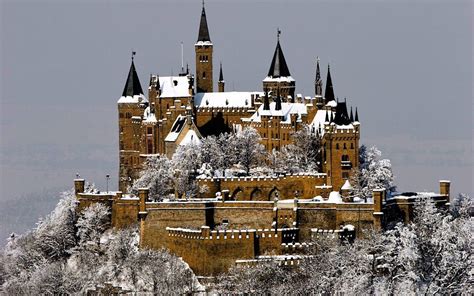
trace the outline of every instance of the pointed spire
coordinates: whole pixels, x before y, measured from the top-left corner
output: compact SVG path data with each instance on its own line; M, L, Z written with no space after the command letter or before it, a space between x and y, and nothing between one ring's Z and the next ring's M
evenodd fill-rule
M265 92L264 99L264 105L263 110L270 110L270 107L268 95L268 90L266 87L264 91Z
M359 122L358 110L356 106L355 117L355 122Z
M158 90L162 89L161 88L159 77L159 75L157 75L156 88Z
M277 43L276 47L268 74L267 76L275 78L282 77L287 77L291 76L283 53L280 45L279 38L281 32L278 28L277 35Z
M282 109L281 102L280 92L280 88L278 87L277 91L277 95L275 103L276 103L275 106L275 110L280 110Z
M125 86L122 95L123 97L129 96L133 97L135 95L143 95L143 91L136 71L134 63L134 55L137 53L133 51L132 54L132 60L129 72Z
M350 114L350 121L353 122L354 122L353 111L352 107L351 105Z
M223 82L224 81L223 74L222 65L222 61L220 64L219 82Z
M335 97L333 87L332 80L330 72L330 66L328 63L328 70L326 86L325 93L324 98L325 96L325 102L326 104L331 101L335 99Z
M321 80L320 70L320 66L319 62L320 60L318 56L317 59L316 74L315 80L316 84L319 80Z
M200 22L199 33L197 42L201 41L205 42L206 41L211 42L210 35L209 37L209 32L207 22L206 14L205 12L204 1L203 1L201 17Z

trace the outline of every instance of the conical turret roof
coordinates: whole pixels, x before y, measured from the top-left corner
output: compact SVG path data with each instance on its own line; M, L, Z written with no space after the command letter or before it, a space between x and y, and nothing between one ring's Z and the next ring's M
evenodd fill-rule
M280 43L278 38L276 47L271 64L268 74L269 77L277 78L280 77L287 77L291 76L290 72L287 65Z
M125 86L123 91L122 96L126 97L128 96L132 97L138 95L143 95L143 91L136 71L133 59L132 57L132 60L129 72Z
M200 23L198 38L197 42L198 41L206 42L211 42L211 41L208 28L206 14L205 10L204 3L203 4L201 16Z

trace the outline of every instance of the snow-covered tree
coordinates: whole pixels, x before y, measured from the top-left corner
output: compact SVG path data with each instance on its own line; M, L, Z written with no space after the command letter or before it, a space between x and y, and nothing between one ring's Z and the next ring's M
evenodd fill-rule
M100 247L100 239L102 235L110 226L110 208L102 203L95 203L83 210L81 214L76 223L78 239L79 239L79 246L87 248L89 246L93 248Z
M351 176L351 183L354 189L354 194L359 196L362 198L367 198L371 196L374 189L384 189L388 192L394 191L395 189L393 178L394 179L391 162L387 159L381 159L381 153L375 145L369 149L362 145L359 150L359 170L353 169Z
M202 165L200 154L199 146L192 144L191 144L178 147L171 161L171 166L174 185L174 189L178 197L184 196L185 198L193 197L197 194L198 190L196 179L195 179L198 174L198 170Z
M130 191L137 196L139 188L149 188L149 198L155 201L161 200L168 195L173 192L173 178L171 168L171 162L166 156L160 155L155 156L149 156L146 161L144 169L141 171L140 176L134 183Z
M235 149L237 153L237 162L242 165L248 175L251 168L255 167L263 163L266 157L266 153L265 148L261 143L260 145L261 138L259 134L255 129L251 128L245 128L236 134L234 139Z

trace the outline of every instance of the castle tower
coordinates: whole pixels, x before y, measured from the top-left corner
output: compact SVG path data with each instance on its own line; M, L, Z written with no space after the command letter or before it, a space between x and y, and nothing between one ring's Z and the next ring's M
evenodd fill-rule
M134 51L132 55L132 60L129 72L122 95L118 101L119 123L119 190L124 192L138 176L140 168L140 159L139 159L142 134L141 119L144 111L148 105L148 101L144 95L135 67L133 57Z
M223 77L222 64L221 62L220 64L219 80L218 83L218 92L224 92L225 86L225 82Z
M197 92L213 92L213 45L210 38L205 10L204 3L203 4L199 30L198 39L195 45L196 63L196 82Z
M328 69L326 86L324 98L324 103L326 104L331 101L334 101L335 99L334 91L333 87L332 80L330 72L330 66L328 63Z
M342 102L338 102L334 112L327 110L324 128L324 133L322 141L322 146L324 150L323 157L323 171L328 174L328 185L332 185L334 190L338 191L350 177L350 173L353 168L357 169L359 165L359 151L360 125L358 121L358 115L356 110L356 120L352 121L347 111L347 106L346 101ZM330 119L327 115L330 111Z
M280 96L286 99L289 96L291 96L292 103L294 101L295 87L295 80L292 78L285 59L280 43L280 36L281 32L279 29L277 32L277 43L269 71L267 77L263 81L263 90L267 89L271 94L274 98L279 88L280 92Z
M319 110L323 105L323 98L322 93L323 83L321 77L320 71L319 56L317 59L316 73L315 82L315 96L316 104Z

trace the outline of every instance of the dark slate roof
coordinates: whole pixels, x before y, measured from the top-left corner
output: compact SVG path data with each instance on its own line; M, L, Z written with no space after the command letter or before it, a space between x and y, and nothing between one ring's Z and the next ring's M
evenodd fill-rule
M221 62L220 64L220 68L219 77L219 81L224 81L223 75L222 64Z
M347 111L347 106L346 102L338 102L336 108L336 112L335 116L334 121L337 125L347 125L353 122L351 121Z
M143 91L136 71L133 59L132 60L127 80L123 91L122 96L126 97L127 96L131 96L143 94Z
M326 86L325 93L324 98L325 96L325 102L326 104L331 101L336 99L335 98L333 87L332 80L330 72L330 67L328 64L328 70Z
M273 78L283 77L287 77L291 76L290 72L287 65L284 55L281 48L279 40L278 40L271 64L268 74L269 77L275 77Z
M196 41L207 41L211 42L211 41L208 28L206 15L204 6L203 6L201 15L199 31L198 40Z

